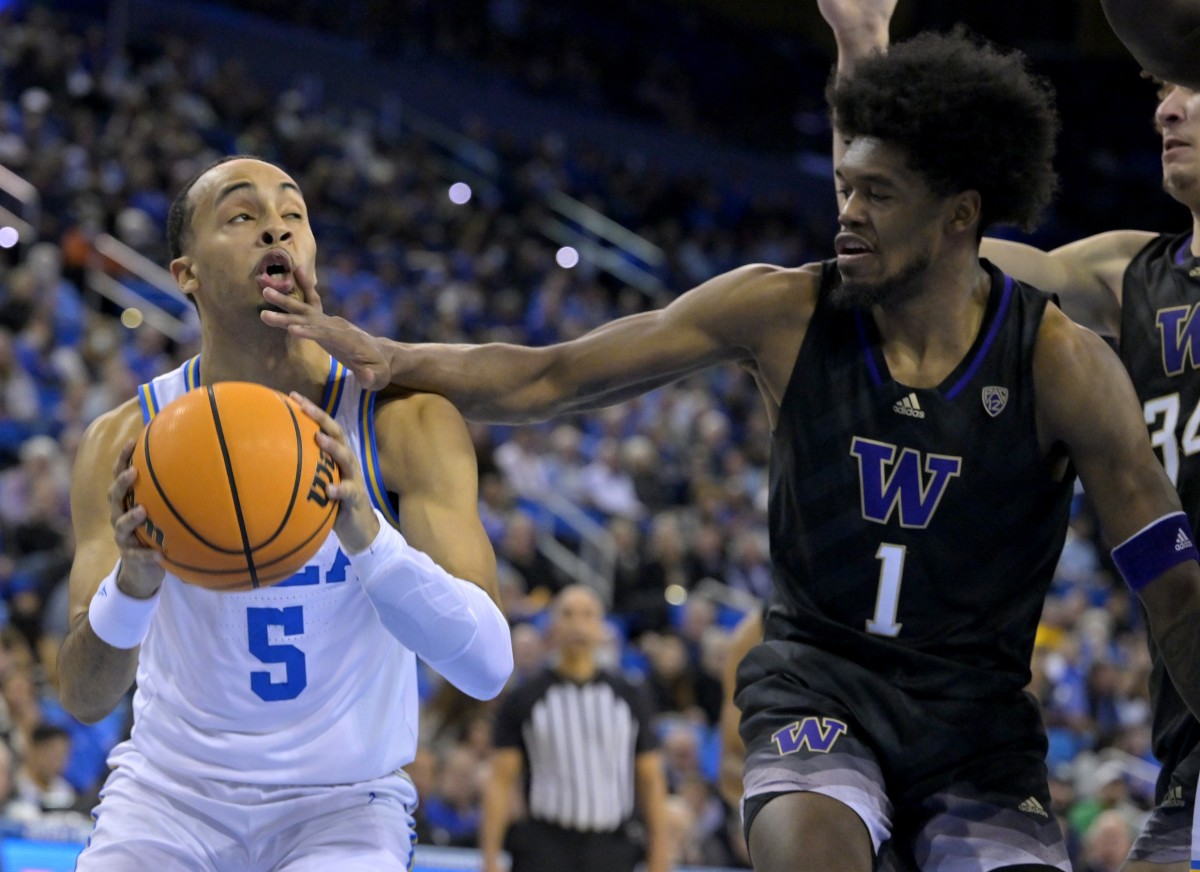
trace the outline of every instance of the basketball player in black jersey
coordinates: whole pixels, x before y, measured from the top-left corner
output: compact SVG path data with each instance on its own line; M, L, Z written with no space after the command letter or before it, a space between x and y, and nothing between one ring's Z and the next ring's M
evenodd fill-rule
M1055 187L1050 161L1057 122L1048 88L1029 76L1022 60L956 37L923 36L863 62L830 89L830 105L848 144L836 170L844 198L834 260L794 269L754 264L712 279L659 310L623 318L570 342L548 347L412 345L377 339L321 311L315 293L300 301L263 291L280 312L261 315L267 323L319 341L373 385L389 380L445 395L475 420L518 422L609 405L715 364L735 362L754 373L773 429L769 514L776 585L761 643L742 662L737 699L745 744L746 827L756 869L868 872L888 839L920 869L1067 870L1061 831L1047 812L1046 741L1035 704L1023 691L1042 601L1063 543L1074 475L1086 484L1128 579L1147 607L1153 631L1186 698L1200 709L1200 564L1174 488L1149 449L1135 393L1117 356L1095 334L1073 323L1037 291L979 260L979 234L992 223L1030 224Z
M1155 120L1163 141L1163 182L1166 192L1192 211L1192 230L1165 235L1129 230L1101 233L1047 253L1019 243L984 238L981 252L1015 277L1058 295L1066 312L1078 322L1118 342L1120 356L1137 391L1151 439L1193 525L1200 523L1200 324L1200 237L1200 94L1176 85L1162 84ZM1156 806L1130 854L1123 872L1186 872L1200 853L1191 849L1200 763L1200 726L1169 677L1160 651L1152 641L1151 695L1153 710L1153 750L1162 767L1156 790ZM848 72L859 59L888 47L888 25L897 0L819 0L838 44L839 73Z

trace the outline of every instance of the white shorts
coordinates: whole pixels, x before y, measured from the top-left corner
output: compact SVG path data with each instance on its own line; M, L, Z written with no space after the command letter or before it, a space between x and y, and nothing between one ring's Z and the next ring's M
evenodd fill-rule
M169 776L137 755L125 753L106 782L94 815L96 826L76 866L77 872L167 872L173 870L228 872L374 872L410 870L415 840L413 817L417 796L412 782L402 772L356 784L310 787L272 787Z

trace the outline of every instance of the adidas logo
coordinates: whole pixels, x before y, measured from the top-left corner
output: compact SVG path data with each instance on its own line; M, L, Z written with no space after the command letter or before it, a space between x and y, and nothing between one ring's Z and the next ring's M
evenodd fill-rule
M1169 788L1162 801L1159 807L1166 808L1175 808L1184 806L1185 802L1183 797L1181 785L1176 785Z
M894 411L900 414L922 419L925 417L925 413L921 408L916 394L913 392L896 402L892 407Z
M1031 796L1017 806L1020 811L1040 816L1044 818L1049 817L1043 806L1036 798Z
M1175 546L1175 551L1177 552L1186 550L1192 547L1192 542L1182 528L1177 532L1177 536Z

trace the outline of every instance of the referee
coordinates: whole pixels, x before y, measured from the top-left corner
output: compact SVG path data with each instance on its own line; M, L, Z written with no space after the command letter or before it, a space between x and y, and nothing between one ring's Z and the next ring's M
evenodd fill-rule
M551 605L550 643L556 659L553 665L514 689L501 704L494 725L494 749L484 793L480 837L484 872L500 872L499 853L505 841L512 859L512 872L631 872L643 853L627 832L636 801L647 831L646 872L669 872L672 863L665 828L665 777L652 730L649 707L640 691L619 676L602 671L596 663L596 649L604 637L603 605L591 588L572 584L558 594ZM519 778L527 769L526 795L529 817L509 830L511 798Z

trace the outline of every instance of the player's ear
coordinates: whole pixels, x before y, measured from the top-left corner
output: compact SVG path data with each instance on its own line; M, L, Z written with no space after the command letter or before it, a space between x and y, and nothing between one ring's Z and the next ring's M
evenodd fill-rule
M185 255L173 260L170 265L170 270L178 286L183 293L189 295L194 295L199 288L200 284L199 279L194 270L194 266L191 258Z
M972 190L967 190L953 196L948 202L947 230L952 233L959 233L967 231L973 232L981 217L981 197L978 191Z

